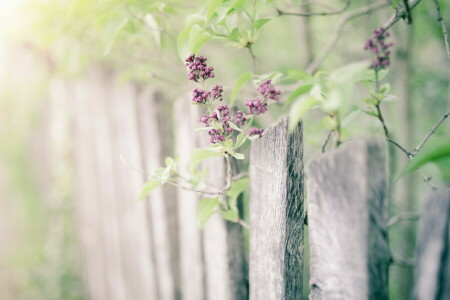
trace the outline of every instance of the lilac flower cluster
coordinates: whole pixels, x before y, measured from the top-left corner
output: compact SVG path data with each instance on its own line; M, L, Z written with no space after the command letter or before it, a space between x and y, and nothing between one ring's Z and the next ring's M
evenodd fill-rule
M219 105L214 112L210 112L214 101L223 101L223 87L220 85L215 85L210 91L194 88L192 102L205 105L208 109L211 114L204 114L199 120L209 129L210 143L220 143L230 138L234 130L230 125L232 121L238 126L244 126L246 121L255 115L264 114L268 108L268 101L279 101L279 97L282 93L274 87L270 79L262 82L257 89L261 96L253 99L247 100L245 104L248 108L247 114L238 110L234 116L232 116L230 109L227 105ZM213 68L207 66L205 57L201 56L196 57L193 53L185 61L188 68L188 78L198 83L200 79L204 80L214 77ZM257 136L262 137L264 130L257 128L251 128L248 133L249 136Z
M204 90L199 89L195 88L193 90L193 96L192 101L196 103L201 103L205 104L207 100L210 95L210 93Z
M223 97L222 92L223 94L223 87L221 85L217 85L213 87L211 91L211 94L214 100L218 99L216 100L222 101Z
M367 41L364 47L364 50L369 50L375 55L375 59L372 63L371 68L378 70L384 69L390 65L390 56L391 52L389 49L395 44L391 43L386 43L386 38L390 37L390 33L386 32L382 27L374 31L374 36Z
M259 137L262 137L262 135L264 131L263 129L255 128L251 128L249 132L249 136L252 136L259 135Z
M263 81L257 89L258 93L259 91L263 97L266 98L270 99L274 101L279 101L279 97L277 96L281 95L281 91L276 89L272 84L271 81L272 83L271 79L269 79L264 81Z
M264 100L257 98L253 99L251 99L246 101L245 106L249 107L248 108L248 114L254 114L256 115L265 113L267 110L267 102L264 102Z
M206 63L207 59L207 58L203 56L199 56L197 57L193 54L191 55L185 59L185 64L189 70L188 77L189 80L192 80L198 83L201 77L204 81L205 80L209 78L214 78L214 76L213 67L208 67Z

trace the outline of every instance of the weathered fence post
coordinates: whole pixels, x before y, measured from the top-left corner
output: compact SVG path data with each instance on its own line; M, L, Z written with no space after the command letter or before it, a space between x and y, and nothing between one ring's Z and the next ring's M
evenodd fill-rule
M252 143L250 168L251 184L250 219L250 260L249 264L250 280L250 299L256 300L263 299L301 299L302 295L304 216L303 204L304 198L303 173L303 154L302 127L300 123L292 135L288 133L287 119L285 116L281 121L267 129L261 139L256 140Z
M415 282L414 299L421 300L438 300L450 299L450 189L432 193L427 199L422 212L418 246L417 259L415 274Z
M308 205L308 216L310 247L311 290L310 299L334 299L357 300L368 299L379 300L388 298L388 277L389 255L387 227L388 210L384 143L380 140L365 140L361 139L345 145L312 161L308 166L307 181Z

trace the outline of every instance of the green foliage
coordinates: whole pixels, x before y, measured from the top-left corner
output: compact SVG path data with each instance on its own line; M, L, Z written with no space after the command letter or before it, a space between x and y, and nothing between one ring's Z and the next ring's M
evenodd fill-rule
M200 200L197 207L196 211L196 215L197 225L201 228L202 228L212 215L220 211L219 207L221 203L219 197L214 197L216 198L205 198Z

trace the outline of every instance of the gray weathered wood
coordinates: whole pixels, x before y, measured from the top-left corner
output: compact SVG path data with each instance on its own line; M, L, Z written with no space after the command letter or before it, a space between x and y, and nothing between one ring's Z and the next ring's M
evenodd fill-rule
M74 149L75 165L76 197L75 205L77 224L77 234L83 259L83 264L82 268L86 293L90 299L107 299L107 292L106 273L103 247L104 247L100 221L98 217L99 213L95 200L97 195L97 186L95 178L90 177L95 172L94 147L93 137L91 133L93 121L93 116L87 112L86 108L89 107L89 96L87 83L82 81L78 81L73 84L73 108L75 145Z
M149 213L153 239L153 247L152 251L156 261L157 271L157 278L158 288L163 296L158 297L157 299L175 299L177 278L176 275L178 263L178 258L173 255L177 250L173 240L178 238L177 233L176 224L170 224L176 212L168 209L168 203L175 201L177 199L168 199L161 189L157 189L144 201L148 202L150 208ZM151 89L143 89L138 98L138 112L140 132L140 141L142 150L144 165L144 170L148 173L152 170L162 166L164 162L162 150L164 141L168 139L168 133L161 130L158 120L160 109L157 101L159 96L157 92Z
M121 155L130 166L142 168L142 157L137 120L137 93L136 86L129 84L120 84L116 78L112 78L107 89L107 99L109 99L111 112L110 124L113 135L112 151L114 155L115 169L115 183L119 200L120 217L123 257L126 275L125 280L130 292L130 299L153 299L155 290L152 286L152 282L157 276L152 275L152 270L155 266L158 276L161 269L169 273L160 276L170 276L170 267L166 268L167 262L166 253L160 253L154 260L152 254L152 237L148 215L149 202L145 201L138 202L136 201L144 182L144 176L122 163L120 157ZM160 287L158 299L173 299L173 288L169 284Z
M368 299L379 300L388 298L388 277L389 255L387 228L388 209L386 179L384 143L380 140L365 140L361 139L345 145L310 162L307 175L308 213L310 248L311 291L309 299L332 299L359 300Z
M181 189L177 189L179 218L179 234L180 240L179 244L180 248L180 281L182 298L186 300L200 300L205 299L205 279L203 259L202 236L202 231L196 226L196 207L199 199L195 193ZM194 134L194 130L197 126L197 121L192 116L197 114L196 107L190 104L186 97L183 97L175 103L174 114L176 121L176 126L174 130L175 140L175 153L180 156L180 165L185 165L188 160L188 156L197 146L196 136ZM183 176L187 175L181 168L180 172Z
M421 219L415 275L415 282L414 299L421 300L437 300L450 299L450 189L432 193L426 200L423 210Z
M290 135L287 128L287 120L285 116L281 121L267 129L261 139L256 140L252 143L250 168L251 186L250 215L250 252L249 256L250 298L254 300L265 299L302 299L303 237L304 212L303 207L304 196L303 179L303 162L302 125L299 124L294 133Z

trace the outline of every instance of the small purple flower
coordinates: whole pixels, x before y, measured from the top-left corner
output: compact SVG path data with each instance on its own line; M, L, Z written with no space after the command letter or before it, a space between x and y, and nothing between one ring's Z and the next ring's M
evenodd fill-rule
M267 110L267 103L262 100L258 98L254 98L256 99L247 100L245 104L249 109L248 110L248 114L254 114L256 115L265 113Z
M237 111L234 117L234 120L235 124L239 125L243 125L246 120L244 113L241 111Z
M281 95L281 91L276 89L272 84L271 81L272 83L271 79L269 79L262 82L257 89L257 91L261 93L261 95L265 98L271 99L275 101L279 101L279 97L277 96Z
M210 143L217 143L222 142L226 139L225 138L222 133L221 130L215 129L210 129L208 132L208 133L210 136Z
M249 136L252 136L259 135L259 137L262 137L262 135L264 131L265 130L257 128L253 127L255 128L251 128L249 132Z
M199 89L195 88L193 90L193 96L192 101L198 103L206 103L207 98L210 96L210 93L204 90Z
M368 50L374 54L375 58L370 67L376 70L380 70L385 68L390 65L390 57L391 51L387 50L395 44L391 43L386 43L386 38L390 37L390 34L381 27L381 28L374 31L374 36L367 41L364 47L364 50Z
M192 54L185 59L185 64L187 67L189 72L188 73L188 79L193 81L198 82L201 77L204 81L205 80L209 78L214 78L215 75L213 71L213 67L208 67L206 63L207 59L206 57L202 56L200 56L196 57L195 54Z
M231 120L230 110L228 106L226 105L220 105L217 109L217 110L219 113L220 119L225 122L227 122Z
M198 120L201 122L205 124L205 126L209 126L209 123L211 119L211 116L207 114L205 114Z
M214 100L218 99L216 100L222 101L223 97L222 92L223 94L223 87L221 85L217 85L213 87L211 91L211 94Z

